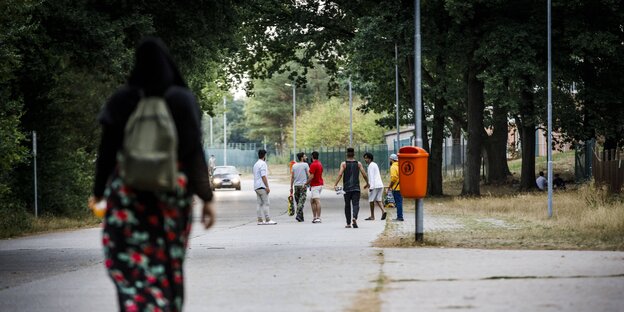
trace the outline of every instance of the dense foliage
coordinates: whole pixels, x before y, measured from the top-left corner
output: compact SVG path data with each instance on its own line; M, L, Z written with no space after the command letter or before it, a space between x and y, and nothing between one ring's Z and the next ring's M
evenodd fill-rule
M166 41L206 114L218 116L225 92L238 82L248 82L249 102L232 102L227 111L232 124L230 140L278 142L282 146L288 143L292 116L292 89L284 83L295 83L303 145L305 135L320 127L335 134L334 124L324 127L322 122L345 115L346 81L352 80L354 92L362 100L356 116L365 128L371 128L373 115L377 125L391 128L394 124L395 68L398 64L401 125L414 123L414 3L407 0L375 1L198 0L194 1L57 0L53 1L7 0L0 2L0 97L0 211L17 216L33 209L31 133L37 131L40 206L45 213L69 215L84 212L84 202L90 191L99 128L95 116L112 91L124 82L132 64L134 48L142 36L155 35ZM487 158L489 182L504 181L509 171L505 163L506 133L511 124L519 129L522 141L522 187L532 189L535 172L534 148L535 132L546 120L546 4L542 1L442 0L422 2L423 91L425 145L430 151L430 191L441 195L441 143L444 137L466 135L470 144L464 187L465 195L479 195L479 165L483 156ZM553 2L553 95L555 127L569 143L597 137L607 148L624 144L624 5L617 0L573 1L557 0ZM357 126L356 141L375 141ZM315 113L324 114L320 122L313 119ZM395 62L395 44L399 53Z
M0 2L0 8L4 13L0 19L0 161L0 206L4 216L19 214L24 211L33 211L33 161L29 155L31 131L36 131L38 136L38 149L37 160L40 210L47 214L75 215L85 212L85 200L90 193L99 134L99 127L96 117L100 109L115 88L124 83L132 64L134 48L142 36L157 35L166 42L205 111L210 112L215 99L220 99L227 88L227 75L223 72L224 52L230 44L235 44L234 35L238 24L234 1L189 1L173 3L169 1L69 0L48 1L8 0Z

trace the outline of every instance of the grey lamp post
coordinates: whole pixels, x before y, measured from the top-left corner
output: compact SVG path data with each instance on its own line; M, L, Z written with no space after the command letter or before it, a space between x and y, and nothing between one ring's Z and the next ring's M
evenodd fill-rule
M352 86L351 79L350 76L348 81L349 91L349 99L350 119L350 126L349 145L351 147L353 147L353 113L352 106L353 108L352 101Z
M396 42L395 45L395 107L396 117L397 139L397 146L395 152L396 153L398 153L400 146L400 134L399 113L399 85L398 78L399 80L398 63L398 48Z
M226 107L226 98L224 95L223 99L224 113L223 112L224 128L224 143L223 152L224 166L227 165L227 126Z
M352 98L352 87L351 76L349 76L348 79L348 84L349 100L350 120L350 125L349 142L349 146L352 147L353 145L353 125ZM344 68L343 67L339 67L339 73L343 73Z
M421 81L421 35L420 30L421 26L420 11L420 0L414 0L415 10L415 69L415 85L416 89L415 110L415 127L416 135L415 142L418 147L423 147L422 128L422 104ZM416 226L415 237L416 241L422 242L424 238L424 233L423 220L424 216L423 199L418 199L416 203Z
M547 150L548 168L548 186L548 217L551 218L553 213L553 187L552 182L553 178L552 165L552 82L551 84L552 76L551 41L551 0L547 0L547 6L548 4L547 13L547 59L548 57L547 79L548 89L547 87L548 99L547 107L548 131L548 152Z
M286 86L292 87L293 107L293 161L296 161L296 110L296 84L293 82L292 84L288 83L285 83Z

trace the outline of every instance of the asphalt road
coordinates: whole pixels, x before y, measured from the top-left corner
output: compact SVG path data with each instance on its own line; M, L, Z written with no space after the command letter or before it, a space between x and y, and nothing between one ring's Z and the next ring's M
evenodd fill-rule
M185 311L429 311L465 309L483 311L624 311L624 252L528 251L443 249L382 249L370 247L370 243L383 231L385 223L381 221L362 221L368 214L367 202L361 201L360 229L344 229L342 198L327 189L323 194L323 224L311 224L309 203L306 207L306 222L300 223L285 214L288 186L271 179L271 213L278 224L274 226L256 226L255 197L250 180L243 180L243 191L223 190L216 191L217 223L213 229L205 232L198 223L194 224L190 248L185 266L186 278ZM104 269L100 244L101 230L97 228L0 241L0 311L116 311L115 290ZM376 295L377 303L363 300Z

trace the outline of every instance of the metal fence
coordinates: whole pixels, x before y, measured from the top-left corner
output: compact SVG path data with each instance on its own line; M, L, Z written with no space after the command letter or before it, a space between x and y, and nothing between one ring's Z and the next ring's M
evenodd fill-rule
M300 150L301 152L305 152L311 162L311 153L315 151L319 152L319 160L323 165L324 171L328 171L335 173L339 170L341 162L345 161L346 157L346 151L347 147L320 147L316 148L305 148ZM364 163L363 156L364 153L369 152L373 154L374 160L377 164L382 175L388 173L389 167L389 156L394 152L388 149L388 145L384 144L378 145L358 145L354 146L356 160Z
M466 160L466 141L463 137L459 139L455 139L455 142L449 140L445 140L443 145L442 156L442 172L443 176L450 177L459 177L463 176L463 172L464 164Z
M595 151L593 154L593 161L592 172L594 179L597 184L607 185L610 192L620 193L624 182L624 155L618 150L605 150L601 152Z
M237 167L239 171L246 172L250 172L254 164L257 160L257 151L262 148L266 148L271 149L270 145L265 146L259 143L228 143L227 149L224 150L222 143L204 148L207 160L211 154L215 156L217 166L224 165L224 152L227 159L227 165L232 165ZM463 175L463 165L465 161L466 145L466 141L463 138L454 144L445 140L443 148L442 168L444 176L449 176L458 177ZM313 148L303 148L298 150L304 152L308 155L308 159L311 163L311 154L314 150L319 152L319 159L322 163L325 171L336 173L339 169L340 165L346 158L346 147L331 147L324 146ZM369 152L373 154L374 160L378 165L381 173L386 175L389 171L389 158L390 154L394 153L394 146L389 146L386 144L379 144L377 145L358 145L354 146L356 159L364 164L363 154ZM275 150L268 150L269 155L281 155ZM289 159L293 159L292 150L289 154ZM401 146L410 144L402 142Z
M264 148L260 144L254 143L228 143L225 150L222 143L220 144L215 144L209 147L205 147L204 150L207 160L212 155L214 155L216 159L216 165L218 166L227 165L236 166L239 171L244 172L251 172L254 165L258 158L257 152L260 148Z

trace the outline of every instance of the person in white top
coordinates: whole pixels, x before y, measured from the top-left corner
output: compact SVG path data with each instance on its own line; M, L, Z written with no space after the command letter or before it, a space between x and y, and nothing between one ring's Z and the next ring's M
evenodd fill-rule
M273 225L277 224L275 221L271 220L269 213L269 202L268 195L270 192L267 175L268 175L268 167L266 163L266 150L260 149L258 153L259 160L253 166L254 187L257 197L257 211L258 225Z
M369 202L371 214L370 217L364 220L375 220L374 212L376 204L380 208L382 213L381 220L385 220L387 215L382 203L382 198L384 185L381 176L378 165L373 161L374 157L372 153L366 152L363 157L368 166L367 172L368 176L368 181L364 188L369 188Z
M296 219L299 223L304 221L303 209L305 204L307 191L309 172L309 166L307 162L307 155L302 152L297 154L298 162L292 166L291 183L290 194L293 195L293 189L294 191L294 198L297 206Z
M544 172L542 171L539 172L539 177L536 179L536 183L538 190L543 191L546 189L547 185L547 181L545 177L544 176Z

